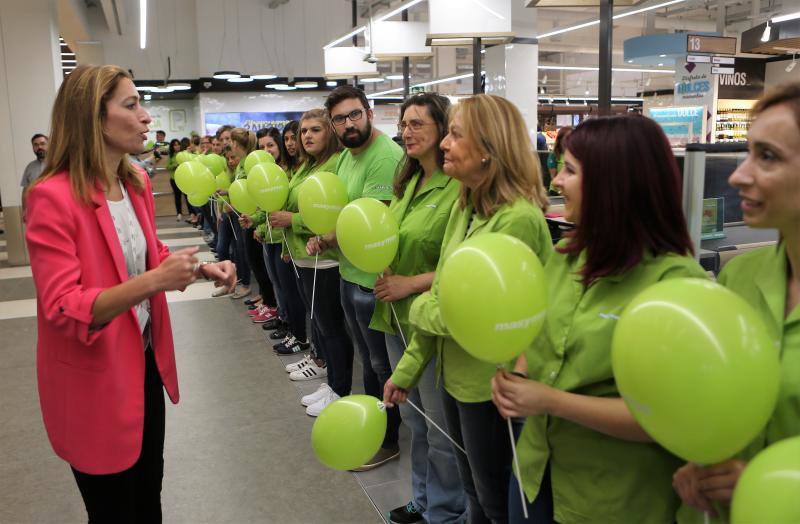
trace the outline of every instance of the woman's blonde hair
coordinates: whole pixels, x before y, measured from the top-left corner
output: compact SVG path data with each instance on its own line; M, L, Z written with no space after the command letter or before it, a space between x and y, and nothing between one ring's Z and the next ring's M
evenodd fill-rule
M304 120L318 120L327 133L327 142L326 146L320 154L313 158L304 148L302 137L298 131L297 141L299 148L299 165L305 165L309 167L323 164L333 155L342 150L342 146L331 127L328 114L325 109L317 108L305 112L300 119L300 129Z
M257 137L255 132L242 128L238 127L231 130L231 140L239 145L244 151L244 156L245 156L256 149L258 145Z
M104 123L107 112L106 105L122 78L132 79L129 73L120 67L111 65L98 66L80 65L62 82L53 105L51 120L49 146L42 175L37 183L63 171L67 171L73 193L77 199L88 205L91 201L92 191L99 182L109 186L113 181L109 175L114 170L118 178L141 191L144 186L141 175L130 163L127 154L123 156L118 166L108 166L105 152Z
M518 109L510 101L498 96L481 94L462 100L450 108L450 124L456 116L460 117L463 135L475 144L481 155L486 175L477 188L469 189L462 184L460 205L465 208L471 199L476 211L486 217L492 216L502 205L509 204L521 197L525 197L544 211L548 206L548 199L543 185L540 165L534 153L525 123Z

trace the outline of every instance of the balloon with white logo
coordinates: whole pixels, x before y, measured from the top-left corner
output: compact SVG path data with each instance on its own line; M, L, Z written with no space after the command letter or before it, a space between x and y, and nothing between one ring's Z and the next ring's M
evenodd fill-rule
M350 203L343 208L337 220L336 227L336 234L339 247L346 258L359 269L368 273L381 273L392 263L396 255L399 243L399 230L397 222L386 205L373 198L360 198Z

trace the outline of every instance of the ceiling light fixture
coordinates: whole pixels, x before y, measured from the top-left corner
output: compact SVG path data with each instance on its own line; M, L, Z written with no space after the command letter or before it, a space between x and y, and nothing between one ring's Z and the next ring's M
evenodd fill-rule
M613 16L614 21L622 18L665 7L687 1L685 0L672 0L643 8L642 8L629 11ZM539 35L535 38L541 39L592 26L597 25L600 23L599 19L559 29Z
M148 92L153 90L154 88L155 90L155 86L136 86L136 90L142 92Z
M381 22L386 20L417 4L421 3L424 0L412 0L395 9L376 18L374 22ZM333 47L365 31L368 26L364 25L356 28L345 35L323 46L323 49L328 49Z
M771 21L774 25L774 23L779 23L800 18L800 12L796 12L789 14L780 16L772 18Z
M761 38L761 42L767 42L770 40L771 34L771 28L770 21L767 21L767 23Z
M269 80L277 78L277 75L271 74L253 74L249 77L255 80Z
M182 91L191 90L192 86L188 83L171 83L166 85L168 87L175 91Z
M151 100L152 99L152 95L150 94L145 94L143 97L144 100L147 101Z
M139 0L140 14L140 49L145 49L146 45L146 36L147 14L147 0Z
M231 83L246 83L253 82L253 79L249 76L243 75L245 76L240 76L232 78L228 78L227 81Z
M152 93L170 93L174 91L172 88L167 86L168 87L154 87L149 91Z
M288 85L283 85L279 86L273 88L276 90L281 91L287 91L296 90L296 87Z
M568 66L546 65L539 65L538 70L553 70L576 71L599 71L599 67L587 66ZM676 70L668 69L651 69L629 68L622 68L614 67L611 71L618 72L645 73L653 73L674 74Z
M295 87L303 89L310 89L317 88L319 84L315 81L302 81L298 82L295 82Z
M405 77L401 74L394 74L390 75L386 75L385 79L390 80L401 80Z
M236 78L241 76L240 72L232 71L218 71L213 74L213 79L226 80L233 78Z
M382 77L369 77L365 78L359 78L360 81L364 83L378 83L383 82L386 80Z
M269 88L276 89L280 88L291 87L287 84L283 83L272 83L274 84L269 84L265 85L265 88Z
M327 87L336 87L338 84L338 82L334 81L327 81L326 84Z

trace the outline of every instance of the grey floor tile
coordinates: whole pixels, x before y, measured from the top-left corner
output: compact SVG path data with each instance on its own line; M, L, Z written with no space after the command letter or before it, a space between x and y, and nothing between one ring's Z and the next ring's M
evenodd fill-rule
M411 487L410 480L399 480L364 488L367 494L382 516L387 520L388 513L393 509L406 504L411 498Z

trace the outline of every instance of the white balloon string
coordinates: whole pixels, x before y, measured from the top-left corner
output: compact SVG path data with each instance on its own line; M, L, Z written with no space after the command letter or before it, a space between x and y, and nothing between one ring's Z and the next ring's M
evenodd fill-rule
M406 401L409 405L415 409L429 422L437 429L460 451L466 456L466 452L462 446L455 442L455 440L450 437L448 433L429 417L425 414L423 410L418 407L410 400L406 399Z
M297 279L299 280L299 274L294 260L286 238L285 231L286 230L281 230L283 238L283 240L287 248L287 250Z
M230 215L226 214L227 217L231 226L232 232L235 239L236 240L238 241L238 238L236 234L234 225Z
M268 229L268 233L270 238L270 242L274 244L274 240L272 236L272 230L271 226L269 222L269 218L268 213L266 217L266 222Z
M515 439L514 438L512 427L511 419L510 417L506 419L507 421L507 425L512 448L513 462L517 478L517 483L519 490L520 500L523 510L525 520L528 521L528 511L524 491L522 486L522 482L518 458Z
M405 349L408 347L407 341L405 337L396 312L393 301L389 303L392 312L402 341Z
M315 256L314 272L313 276L312 291L311 312L309 318L313 320L314 312L315 297L316 279L317 274L318 252Z

